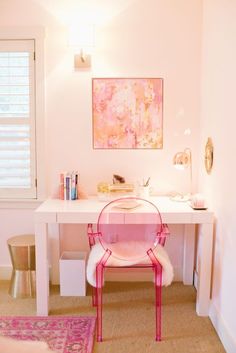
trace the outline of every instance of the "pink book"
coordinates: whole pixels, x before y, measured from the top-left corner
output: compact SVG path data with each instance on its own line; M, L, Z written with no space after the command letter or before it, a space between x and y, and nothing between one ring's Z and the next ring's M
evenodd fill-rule
M64 173L62 173L60 174L60 178L59 193L59 198L62 200L64 200Z

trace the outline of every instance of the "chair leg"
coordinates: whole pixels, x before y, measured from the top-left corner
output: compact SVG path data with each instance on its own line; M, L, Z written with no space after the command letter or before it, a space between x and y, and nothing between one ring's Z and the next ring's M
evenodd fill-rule
M97 340L98 342L102 342L102 288L97 288Z
M162 303L162 268L160 264L158 263L155 267L155 283L156 305L156 341L161 341L161 309Z
M96 287L92 287L92 306L95 307L97 306L97 292Z
M96 268L96 294L97 314L97 342L102 342L102 295L103 277L103 273L104 269L102 264L98 264Z
M96 267L96 294L97 314L97 340L98 342L102 342L102 290L104 279L104 267L108 259L111 255L111 250L107 249L106 249L105 253Z
M154 266L155 278L155 293L156 319L156 341L161 341L161 309L162 301L161 303L162 291L162 267L152 250L153 249L149 249L147 252L148 256L149 256L151 261Z

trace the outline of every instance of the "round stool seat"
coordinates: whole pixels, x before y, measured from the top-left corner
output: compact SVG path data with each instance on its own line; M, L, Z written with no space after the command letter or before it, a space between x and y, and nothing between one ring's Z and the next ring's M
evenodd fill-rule
M24 234L26 235L22 235L14 236L12 237L7 240L8 245L15 246L34 246L35 244L35 236L31 234Z
M13 267L9 292L11 296L15 298L20 297L31 297L35 296L35 236L31 234L25 234L12 237L6 241L7 242Z

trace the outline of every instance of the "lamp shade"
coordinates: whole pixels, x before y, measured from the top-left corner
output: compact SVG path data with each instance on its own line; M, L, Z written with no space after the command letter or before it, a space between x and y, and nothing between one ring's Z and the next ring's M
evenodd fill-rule
M69 40L69 45L73 47L83 48L84 49L93 48L94 46L94 26L89 24L82 24L78 25L74 25L70 27Z
M187 201L190 199L192 192L192 156L190 148L185 148L184 151L178 152L174 155L173 160L173 164L176 169L183 170L189 168L190 184L189 183L190 194L184 195L182 194L172 197L172 200L177 201Z
M191 163L191 154L186 150L185 150L181 152L177 152L174 156L173 161L174 166L178 169L184 169L189 167Z
M75 69L86 69L91 67L91 55L94 45L94 26L89 24L81 23L78 25L74 25L70 27L69 32L69 44L72 48L73 46L74 56L74 65Z

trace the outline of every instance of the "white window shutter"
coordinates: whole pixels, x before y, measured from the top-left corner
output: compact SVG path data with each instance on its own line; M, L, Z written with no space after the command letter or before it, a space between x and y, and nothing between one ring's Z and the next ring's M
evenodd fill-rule
M34 44L34 40L2 40L0 43L0 198L4 198L9 199L14 198L31 199L36 198L36 164L35 157L36 153L35 148L35 85Z

